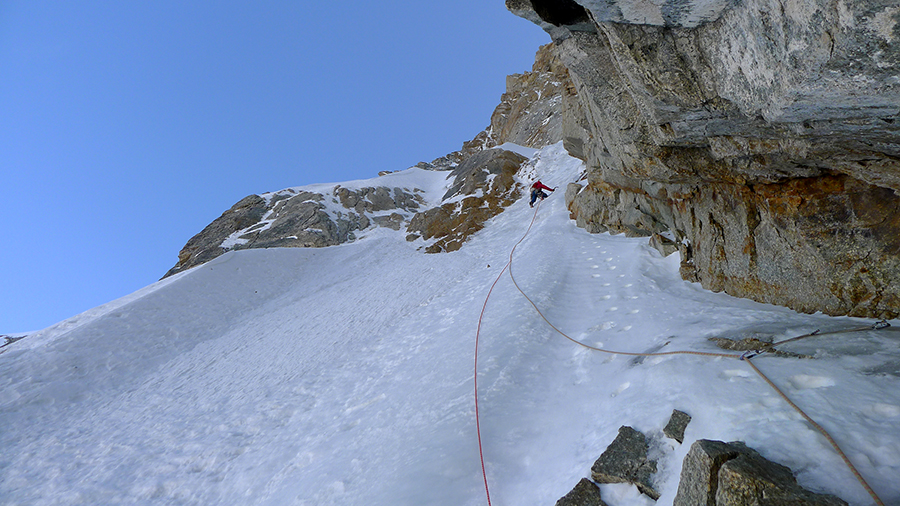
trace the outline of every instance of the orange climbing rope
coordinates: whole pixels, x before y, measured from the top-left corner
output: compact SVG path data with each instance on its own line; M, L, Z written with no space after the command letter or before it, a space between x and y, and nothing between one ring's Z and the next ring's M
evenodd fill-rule
M825 429L808 415L797 405L778 387L748 358L745 360L756 373L792 407L824 437L838 454L862 486L873 499L878 506L884 506L884 504L833 438Z
M491 506L491 502L487 475L484 460L479 415L477 377L478 345L483 317L493 289L507 270L515 287L530 304L538 314L553 330L573 343L591 350L605 353L629 356L645 356L694 355L718 358L734 358L745 362L777 393L821 434L828 441L863 487L873 499L877 506L884 506L884 504L829 433L810 417L785 394L752 362L751 358L765 352L775 350L773 346L812 336L885 328L879 324L871 326L824 333L817 331L775 343L753 353L737 354L684 351L656 352L644 353L614 351L592 346L577 340L563 332L547 319L539 308L517 283L512 271L512 262L515 251L528 235L533 227L540 205L539 201L531 221L524 235L516 243L510 251L508 261L492 285L486 297L479 319L476 334L475 359L475 405L479 452L488 506Z

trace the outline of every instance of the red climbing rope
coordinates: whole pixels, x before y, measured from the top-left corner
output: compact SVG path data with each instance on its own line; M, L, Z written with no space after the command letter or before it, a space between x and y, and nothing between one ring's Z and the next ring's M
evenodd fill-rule
M491 500L485 464L480 426L480 422L478 398L478 358L479 340L482 323L488 301L495 287L511 264L513 253L518 246L527 236L531 229L535 221L538 209L540 208L541 199L535 209L534 214L528 228L522 238L515 244L510 253L508 261L492 284L485 299L478 321L475 339L474 380L474 396L475 408L476 428L481 466L484 482L486 496L488 506L491 506Z
M484 302L479 318L476 332L475 345L474 372L474 396L475 412L476 428L480 460L488 506L491 506L490 494L484 459L480 423L478 396L478 361L479 339L483 317L487 306L487 303L494 288L501 278L508 267L508 263L501 271L497 278L492 284Z

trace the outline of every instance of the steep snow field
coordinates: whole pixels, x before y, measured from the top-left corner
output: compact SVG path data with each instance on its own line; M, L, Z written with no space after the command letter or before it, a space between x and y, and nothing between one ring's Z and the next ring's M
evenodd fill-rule
M0 505L140 504L253 505L476 505L486 503L476 436L473 388L475 332L484 297L535 214L524 199L494 219L459 252L426 256L401 233L379 228L350 244L322 249L278 249L235 251L0 349ZM494 505L552 505L584 476L623 424L647 433L660 468L654 479L663 496L656 504L629 485L602 486L604 500L612 506L670 505L675 495L682 460L694 439L742 440L768 458L793 468L801 485L863 506L873 502L828 444L741 360L690 356L636 358L593 352L566 340L547 326L504 274L487 305L480 338L478 379L481 428L492 501ZM679 279L677 255L663 259L641 239L589 234L573 225L562 200L564 184L577 179L582 167L557 145L536 153L522 180L535 176L560 189L539 207L534 226L517 251L511 268L517 282L561 331L590 345L625 351L688 350L719 352L706 338L762 335L781 340L813 331L860 327L873 321L808 315L709 292ZM783 349L815 356L815 360L762 356L753 361L835 438L886 504L900 504L900 324L888 329L808 338ZM435 196L442 192L445 174L414 170L390 176ZM663 437L661 430L675 407L692 415L683 446Z

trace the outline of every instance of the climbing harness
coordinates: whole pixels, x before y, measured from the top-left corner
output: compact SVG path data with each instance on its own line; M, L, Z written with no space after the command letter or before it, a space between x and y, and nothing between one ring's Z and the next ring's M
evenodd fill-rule
M517 290L530 304L545 323L561 336L578 345L594 351L618 355L647 357L677 355L694 355L718 358L733 358L745 362L781 397L821 434L835 450L852 473L878 506L885 506L881 500L828 432L808 415L797 405L750 360L764 353L776 351L775 346L814 336L818 336L883 329L891 326L885 319L869 326L835 331L822 332L818 329L810 333L766 345L758 349L748 351L742 354L716 353L692 351L679 351L640 353L609 350L589 345L571 337L562 331L546 318L539 308L517 283L512 270L512 259L517 248L530 233L540 207L541 199L537 204L531 221L525 233L515 244L509 254L509 259L491 286L485 299L476 330L474 387L475 391L475 412L479 451L487 501L488 506L492 506L483 451L479 417L478 394L478 346L482 322L488 301L494 288L507 270Z

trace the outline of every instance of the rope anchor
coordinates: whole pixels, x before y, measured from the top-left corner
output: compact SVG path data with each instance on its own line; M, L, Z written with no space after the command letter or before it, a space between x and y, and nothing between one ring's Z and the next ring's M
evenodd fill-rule
M754 350L749 350L742 354L738 359L742 361L748 360L762 354L768 350L758 349Z

